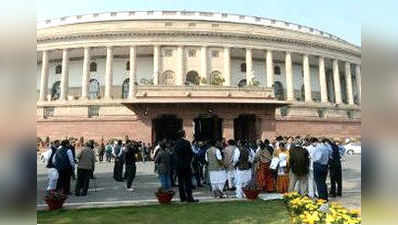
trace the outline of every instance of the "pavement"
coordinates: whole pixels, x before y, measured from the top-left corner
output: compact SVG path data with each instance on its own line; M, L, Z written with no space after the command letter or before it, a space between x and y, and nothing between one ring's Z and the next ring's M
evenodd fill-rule
M91 180L88 195L77 197L73 195L69 196L64 205L65 208L81 208L125 206L136 205L146 205L157 204L157 200L154 193L160 187L160 183L157 177L154 173L154 167L153 162L138 162L136 177L133 184L135 191L131 192L126 191L125 182L117 182L112 178L113 174L113 163L103 162L98 162L96 166L95 176L96 180ZM341 202L345 206L349 208L356 209L361 208L361 170L360 155L355 155L343 162L343 197L329 200ZM37 210L43 210L48 208L43 198L46 192L47 182L47 170L42 162L38 161L37 172ZM195 189L193 193L194 197L202 202L225 201L232 201L239 200L234 197L234 192L228 192L229 198L223 199L214 199L212 194L209 190L208 185L202 188ZM267 200L274 199L280 199L282 195L276 194L262 194L260 197ZM174 188L176 194L172 201L178 202L178 189ZM75 181L72 181L71 188L73 192L75 185Z

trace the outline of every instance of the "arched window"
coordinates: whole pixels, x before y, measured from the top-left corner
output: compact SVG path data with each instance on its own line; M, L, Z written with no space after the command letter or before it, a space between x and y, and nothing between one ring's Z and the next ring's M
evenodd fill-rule
M274 91L276 99L280 100L284 100L284 95L283 86L281 82L277 81L275 82L274 83Z
M124 99L128 98L129 92L129 78L128 78L124 80L122 86L122 99Z
M278 66L274 66L274 74L276 75L280 75L281 73L281 68Z
M186 85L199 85L200 83L200 78L199 74L195 71L189 71L186 76Z
M243 79L239 81L238 86L239 87L243 87L247 86L247 80L245 79Z
M61 74L62 72L62 65L57 65L55 69L55 73L57 74Z
M88 93L88 98L91 99L98 99L100 92L100 86L99 82L95 79L91 79L89 82Z
M247 71L246 67L246 63L242 63L240 66L241 73L242 72L246 72Z
M175 85L175 73L173 71L169 70L164 72L163 72L160 77L159 82L160 85L166 85L170 86Z
M60 95L60 83L61 83L60 81L56 81L53 85L51 91L51 100L55 100L59 99Z
M97 72L97 63L96 62L92 62L91 64L90 62L90 72Z
M211 85L215 85L217 86L224 85L222 84L226 81L225 80L222 76L221 72L217 71L213 71L210 75L210 83Z
M129 60L126 64L126 70L129 71L130 69L130 62Z

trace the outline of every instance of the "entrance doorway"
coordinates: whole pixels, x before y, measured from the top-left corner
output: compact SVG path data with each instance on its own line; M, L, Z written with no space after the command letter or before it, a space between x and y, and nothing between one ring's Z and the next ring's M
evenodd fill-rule
M221 140L222 136L222 119L218 118L217 116L205 115L201 115L195 119L194 120L194 138L200 141L215 139L216 140Z
M174 115L162 115L152 121L153 140L151 140L155 143L156 143L164 138L172 140L176 140L177 138L177 132L182 129L183 125L183 120L176 117L178 116Z
M256 120L256 116L252 114L243 114L245 115L240 115L238 118L234 119L234 136L235 140L240 140L255 141L257 138Z

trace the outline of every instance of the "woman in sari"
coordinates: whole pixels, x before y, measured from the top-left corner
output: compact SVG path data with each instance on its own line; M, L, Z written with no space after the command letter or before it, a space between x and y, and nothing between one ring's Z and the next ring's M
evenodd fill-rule
M277 192L281 193L285 193L288 191L289 181L289 174L288 176L289 166L288 164L289 160L289 153L287 149L286 150L285 145L284 143L280 143L279 145L279 149L275 152L274 157L278 158L279 162L277 169L277 184L276 186Z
M256 165L256 177L257 185L264 191L270 192L274 191L274 183L272 175L270 168L270 166L272 158L272 153L269 145L269 141L265 139L264 143L261 143L255 157Z

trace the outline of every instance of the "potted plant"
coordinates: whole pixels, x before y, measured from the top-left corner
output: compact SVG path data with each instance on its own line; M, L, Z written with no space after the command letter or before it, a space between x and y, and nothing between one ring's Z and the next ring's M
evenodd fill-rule
M159 188L157 192L155 192L155 194L160 204L169 204L175 193L174 191L170 190L166 190L162 188Z
M50 211L58 209L63 207L63 204L66 199L67 199L67 195L58 192L52 191L48 191L44 198L48 206Z
M261 188L258 187L254 179L252 179L249 183L248 185L247 185L242 189L244 193L247 198L247 199L252 200L256 200L257 197L261 191Z

